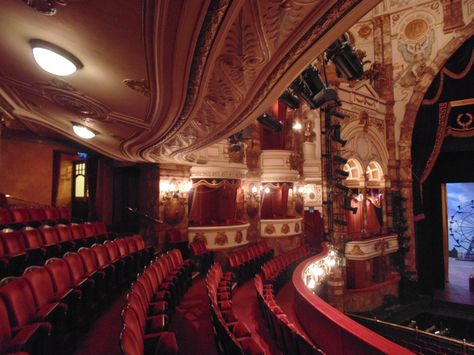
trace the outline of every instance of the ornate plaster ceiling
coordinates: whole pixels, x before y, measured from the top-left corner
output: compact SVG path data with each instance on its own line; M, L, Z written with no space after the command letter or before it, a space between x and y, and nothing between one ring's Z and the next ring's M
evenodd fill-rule
M43 126L118 160L159 162L176 161L194 163L193 151L218 141L245 127L275 101L291 80L341 34L377 4L379 0L262 0L256 1L232 0L166 0L158 1L100 0L2 0L0 15L0 110L10 117L30 124ZM34 63L30 43L32 39L45 40L65 49L80 59L85 66L71 76L59 78L43 71ZM82 141L72 133L72 122L81 122L99 133L92 141Z

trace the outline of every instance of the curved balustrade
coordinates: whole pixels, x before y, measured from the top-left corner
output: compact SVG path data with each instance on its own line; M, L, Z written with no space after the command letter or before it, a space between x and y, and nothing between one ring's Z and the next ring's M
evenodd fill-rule
M328 304L310 290L305 284L303 277L305 270L314 263L318 263L329 255L329 247L325 244L323 251L319 254L300 263L296 268L293 274L292 281L295 288L295 310L299 321L312 341L320 347L325 353L331 354L413 354L408 350L388 340L354 321Z

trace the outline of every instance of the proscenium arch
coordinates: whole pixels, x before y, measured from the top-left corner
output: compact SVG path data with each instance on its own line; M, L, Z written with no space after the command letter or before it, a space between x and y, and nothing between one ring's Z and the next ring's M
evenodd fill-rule
M400 190L403 196L407 199L406 204L406 218L408 222L408 233L411 237L409 241L409 250L405 258L406 267L409 271L416 272L415 221L423 218L423 216L414 216L413 209L412 164L411 156L412 148L412 136L417 114L427 91L436 76L455 52L470 38L474 35L474 21L471 21L467 26L457 33L458 35L450 40L438 54L434 60L429 65L414 89L409 101L405 107L405 113L400 126L400 136L398 144L400 167L399 171L400 177Z

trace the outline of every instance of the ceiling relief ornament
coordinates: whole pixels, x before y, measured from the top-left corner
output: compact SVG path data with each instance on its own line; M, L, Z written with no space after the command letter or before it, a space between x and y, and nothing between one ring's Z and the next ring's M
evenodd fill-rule
M81 92L65 81L58 79L54 79L47 82L41 82L33 83L32 87L43 97L71 112L81 117L86 117L100 121L108 121L111 110L101 103L89 96Z
M256 2L244 2L239 15L234 17L232 25L226 24L227 32L216 35L226 18L226 11L231 5L230 0L213 0L203 23L196 47L191 68L188 89L184 105L173 126L154 143L144 147L140 153L141 156L160 157L160 153L167 151L167 159L185 159L192 152L220 140L223 134L234 131L241 126L266 98L279 80L308 48L316 42L342 18L362 1L359 0L338 1L323 14L316 12L323 2L311 0L292 0L286 1L264 0ZM173 137L189 125L195 128L196 139L189 145L180 145ZM312 26L305 32L298 31L302 24L310 22ZM271 57L277 50L287 54L281 56ZM211 53L214 47L218 53ZM206 67L213 68L206 72ZM264 72L267 68L272 71Z
M148 97L150 94L150 90L148 81L145 79L124 79L123 82L126 86L133 90L138 92Z
M56 14L57 10L57 6L65 6L71 1L65 0L22 0L26 5L39 12L45 15L49 15L51 16ZM79 0L74 0L77 1Z
M435 40L434 27L434 22L431 16L423 12L424 13L412 14L401 21L399 28L398 49L402 56L405 63L402 66L402 70L396 75L395 80L401 87L411 87L417 84L422 76L427 71L427 63L430 59L433 49L433 45Z

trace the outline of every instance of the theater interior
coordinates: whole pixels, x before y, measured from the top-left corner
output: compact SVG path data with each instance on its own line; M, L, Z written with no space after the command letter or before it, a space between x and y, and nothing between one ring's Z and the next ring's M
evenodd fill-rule
M1 0L0 11L0 354L253 354L474 354L474 70L474 0Z

